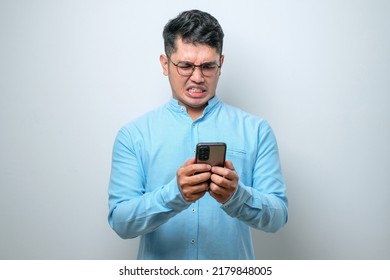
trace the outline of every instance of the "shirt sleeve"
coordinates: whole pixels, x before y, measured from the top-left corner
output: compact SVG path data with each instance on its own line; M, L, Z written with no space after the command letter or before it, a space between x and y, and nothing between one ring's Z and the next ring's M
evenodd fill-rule
M191 203L187 202L183 199L178 187L176 178L173 178L167 185L158 186L151 192L145 192L145 176L141 161L139 154L140 148L132 138L127 130L121 129L116 138L113 149L111 173L108 192L109 196L109 213L108 220L110 225L117 234L123 238L133 238L153 231L158 227L183 210L189 207Z
M259 127L257 155L253 171L253 183L250 187L239 182L237 189L233 196L225 203L221 207L227 214L242 221L255 228L268 232L275 232L282 228L287 223L288 215L288 202L286 194L286 187L281 168L277 143L273 131L267 122L263 121Z

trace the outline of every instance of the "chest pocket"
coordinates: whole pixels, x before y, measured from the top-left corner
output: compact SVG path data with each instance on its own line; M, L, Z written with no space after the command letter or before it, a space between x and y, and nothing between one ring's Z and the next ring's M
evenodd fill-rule
M242 149L236 148L235 147L231 148L228 147L226 157L227 160L231 160L237 173L239 177L239 180L246 185L250 186L252 182L252 177L254 162L253 158L254 158L253 152Z

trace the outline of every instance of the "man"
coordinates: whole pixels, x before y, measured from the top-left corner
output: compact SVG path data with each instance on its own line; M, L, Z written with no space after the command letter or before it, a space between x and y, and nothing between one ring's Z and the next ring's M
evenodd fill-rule
M141 236L138 259L255 259L250 232L250 227L274 233L287 223L287 201L285 185L281 170L275 136L266 121L223 103L215 94L224 59L222 52L224 34L217 20L207 13L196 10L182 12L178 17L168 22L163 31L165 54L160 57L164 75L168 76L172 91L172 97L168 103L124 126L118 133L113 149L112 168L109 189L109 224L123 239ZM194 150L197 142L217 142L227 143L227 159L224 167L195 163Z

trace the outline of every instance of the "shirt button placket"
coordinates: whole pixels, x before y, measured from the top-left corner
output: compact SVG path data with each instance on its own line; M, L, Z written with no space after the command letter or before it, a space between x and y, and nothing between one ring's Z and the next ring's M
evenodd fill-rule
M194 227L194 231L192 237L191 235L189 242L190 242L195 258L198 254L198 246L197 244L199 232L199 201L197 201L193 206L191 209L192 216L194 221L195 221L193 225ZM199 141L199 130L198 132L199 127L199 123L200 122L196 121L191 123L191 139L193 147L194 149ZM195 149L194 152L195 154Z
M196 145L199 141L198 128L198 124L195 122L193 122L191 126L191 129L192 139L194 147L196 146Z
M190 240L190 243L193 245L195 245L196 241L194 238ZM195 214L196 214L197 210L196 212L196 207L193 207L191 210L192 213Z
M199 201L195 202L190 209L192 218L194 221L193 226L194 224L194 229L193 233L189 236L189 241L195 257L198 255L198 244L197 244L199 232L199 215L198 217L199 211Z

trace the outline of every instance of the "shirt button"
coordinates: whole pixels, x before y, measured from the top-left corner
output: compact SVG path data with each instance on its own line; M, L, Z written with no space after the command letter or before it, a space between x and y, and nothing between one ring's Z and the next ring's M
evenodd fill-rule
M191 244L195 244L195 239L192 239L191 242Z
M180 111L183 112L184 110L183 106L182 108L181 106Z
M196 210L195 208L192 208L192 211L193 213L197 211Z

